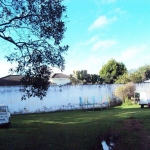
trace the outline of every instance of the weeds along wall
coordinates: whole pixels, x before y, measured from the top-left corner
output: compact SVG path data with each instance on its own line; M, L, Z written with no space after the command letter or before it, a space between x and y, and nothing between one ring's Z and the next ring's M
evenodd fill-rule
M11 114L16 114L35 113L46 112L57 111L68 110L77 109L81 109L80 103L82 99L83 104L84 103L98 103L98 104L106 102L112 99L114 96L113 94L115 89L119 86L121 85L117 84L112 84L110 85L74 85L60 86L62 87L56 86L50 86L48 90L47 95L43 100L41 100L36 97L32 97L28 99L21 101L21 98L23 94L20 90L21 86L1 86L0 89L0 104L4 104L8 105ZM150 84L148 83L143 83L141 84L136 84L137 91L146 91L150 90ZM93 107L92 104L91 107Z

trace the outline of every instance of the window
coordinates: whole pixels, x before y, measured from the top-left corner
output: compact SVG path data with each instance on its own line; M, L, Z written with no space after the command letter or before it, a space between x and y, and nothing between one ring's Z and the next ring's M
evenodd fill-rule
M0 112L6 112L7 107L5 106L0 106Z

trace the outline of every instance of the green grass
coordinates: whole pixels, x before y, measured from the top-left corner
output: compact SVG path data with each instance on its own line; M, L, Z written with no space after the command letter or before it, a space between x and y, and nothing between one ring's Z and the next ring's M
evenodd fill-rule
M136 150L140 147L140 143L141 137L138 132L126 130L124 130L124 124L121 122L131 118L133 118L142 121L142 128L145 129L146 133L150 135L150 119L149 115L150 109L147 108L141 109L139 105L133 105L129 106L121 106L109 109L110 110L84 111L79 110L77 111L69 111L38 114L22 115L12 116L11 121L12 123L10 128L0 128L0 150L89 150L96 149L95 147L100 144L102 139L106 132L110 130L118 132L121 139L120 144L122 145L122 149L128 149Z

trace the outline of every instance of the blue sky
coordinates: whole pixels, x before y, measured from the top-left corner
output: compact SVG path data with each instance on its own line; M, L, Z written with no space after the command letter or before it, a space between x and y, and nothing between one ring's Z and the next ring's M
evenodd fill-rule
M70 74L74 69L77 70L86 69L89 73L93 73L98 74L103 64L107 63L111 59L115 59L124 63L128 70L135 69L139 67L150 63L150 0L131 0L133 1L125 0L65 0L64 3L67 7L67 13L69 22L67 24L67 30L65 36L64 42L70 46L68 53L66 57L66 68L64 73Z
M98 74L103 65L107 63L109 59L114 59L118 61L123 62L126 66L128 70L132 69L136 69L141 66L148 64L150 64L150 1L148 0L85 0L64 0L63 4L67 6L67 14L68 18L66 21L67 30L65 33L65 37L61 43L69 45L69 50L65 56L66 62L66 68L63 73L72 74L73 70L87 70L91 74ZM0 76L8 75L8 69L11 65L2 58L7 53L4 50L0 57L0 67L2 71L0 72ZM54 69L55 72L61 72L57 69Z

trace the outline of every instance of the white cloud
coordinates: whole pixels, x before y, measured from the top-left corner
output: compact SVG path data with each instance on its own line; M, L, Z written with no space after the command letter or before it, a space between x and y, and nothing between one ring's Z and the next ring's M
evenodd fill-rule
M108 56L104 55L101 57L102 56L98 57L95 53L95 56L94 54L90 56L83 62L82 67L82 68L87 70L89 74L99 74L99 72L104 62L107 62L108 58ZM90 63L87 63L88 62Z
M92 44L98 40L99 36L97 35L94 36L88 40L84 42L80 42L79 45L79 46Z
M122 11L120 8L116 8L114 11L115 13L122 14L126 13L126 11Z
M14 64L12 64L8 62L5 60L1 60L0 63L0 71L1 69L0 73L0 77L2 77L6 76L10 74L9 71L10 68L14 68L17 66Z
M148 62L149 62L147 57L145 55L146 50L147 52L146 47L146 45L140 45L138 46L132 46L123 51L118 55L115 55L114 58L115 59L118 61L123 62L129 71L131 69L136 69L140 66L142 66Z
M108 53L108 51L105 51L101 52L97 51L89 53L90 54L85 56L87 57L81 57L80 55L80 51L78 51L74 57L76 59L68 59L66 62L66 68L64 71L64 73L68 74L68 75L73 73L73 70L86 70L91 74L98 74L103 65L107 63L110 59L115 59L116 61L123 62L127 68L128 70L133 69L135 69L146 64L150 62L150 56L146 54L149 54L149 50L147 46L145 45L134 45L136 46L131 46L126 49L123 51L119 50L121 51L116 50L113 48L111 49L111 53ZM109 48L114 45L117 44L117 41L113 40L106 40L104 41L99 41L99 44L95 45L95 50L99 49L97 48L102 49Z
M108 4L116 2L116 0L93 0L94 3L99 4Z
M117 44L117 41L115 40L102 40L104 41L99 41L94 44L92 48L92 50L95 50L93 51L100 49L107 49Z
M62 73L62 72L59 68L55 67L51 67L54 74L55 73Z
M108 0L108 3L115 2L117 1L115 0Z
M146 47L145 45L141 45L141 46L136 47L138 46L133 46L126 49L125 51L121 52L121 59L125 61L131 59L132 59L138 55L139 55L139 53L144 51Z
M115 0L102 0L100 1L104 4L113 3L117 1Z
M109 19L105 16L100 16L99 18L95 20L93 24L88 28L88 30L92 30L97 28L101 28L108 24L112 23L112 22L117 20L117 18L115 15L113 18Z
M87 70L89 74L99 74L99 72L103 64L104 63L105 63L109 60L109 56L105 55L98 57L97 54L92 54L91 56L90 54L88 58L87 56L87 58L83 60L73 62L75 61L71 60L70 60L68 64L66 64L66 68L64 72L66 74L72 74L73 72L73 70Z

